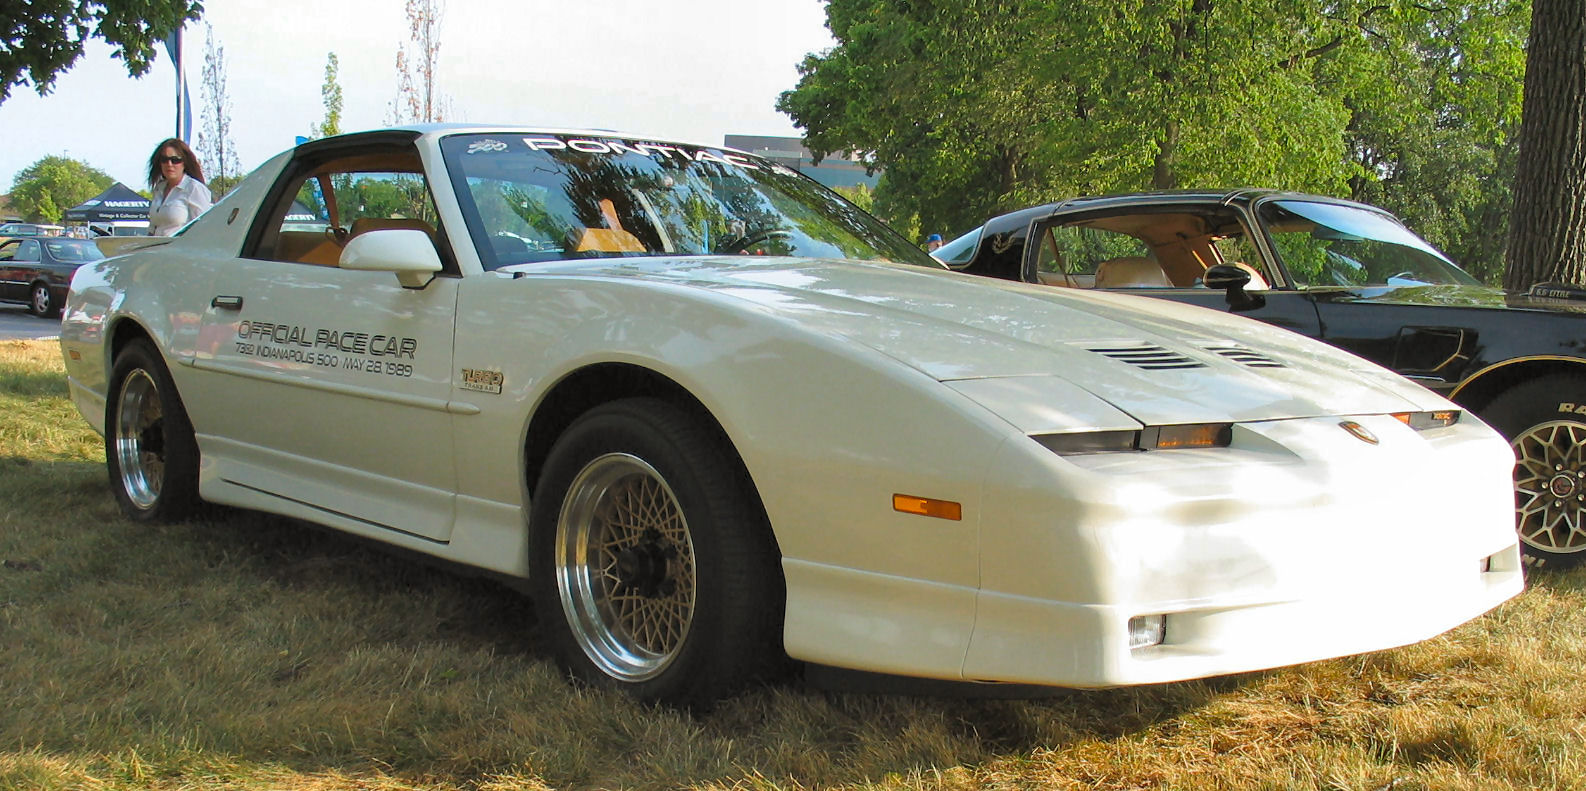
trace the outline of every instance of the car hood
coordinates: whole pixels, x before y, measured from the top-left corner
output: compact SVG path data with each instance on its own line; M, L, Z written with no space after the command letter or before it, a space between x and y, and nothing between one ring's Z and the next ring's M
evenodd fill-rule
M1080 387L1145 423L1263 420L1335 414L1375 414L1441 405L1437 397L1367 362L1311 340L1242 317L1143 297L1026 285L904 265L817 259L703 257L674 259L634 258L535 265L523 274L551 274L640 279L729 297L801 328L869 348L944 382L1010 377L1057 377Z

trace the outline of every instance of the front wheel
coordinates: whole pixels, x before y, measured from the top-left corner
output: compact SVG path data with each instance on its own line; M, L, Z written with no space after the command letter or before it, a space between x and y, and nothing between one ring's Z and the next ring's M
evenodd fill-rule
M171 376L154 346L145 339L132 340L116 357L112 370L105 417L105 455L112 490L125 515L137 521L175 521L187 516L198 503L197 485L198 453L194 433Z
M36 283L31 286L28 306L28 310L32 315L43 318L59 317L60 309L48 285L44 283Z
M1522 383L1497 397L1482 416L1509 439L1517 457L1514 472L1517 528L1527 563L1535 567L1570 567L1586 561L1586 376L1557 374Z
M533 589L557 661L575 678L599 687L621 689L642 700L703 708L769 671L781 655L779 637L783 591L779 563L768 525L747 475L729 444L701 420L665 402L641 397L600 406L575 421L553 447L535 491L531 516Z

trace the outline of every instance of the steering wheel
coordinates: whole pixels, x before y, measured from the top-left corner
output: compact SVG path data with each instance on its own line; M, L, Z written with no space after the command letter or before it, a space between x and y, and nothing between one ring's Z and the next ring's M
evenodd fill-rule
M740 253L758 244L776 239L791 239L793 235L790 231L779 229L769 229L749 233L740 238L723 242L714 252L721 254L735 254Z

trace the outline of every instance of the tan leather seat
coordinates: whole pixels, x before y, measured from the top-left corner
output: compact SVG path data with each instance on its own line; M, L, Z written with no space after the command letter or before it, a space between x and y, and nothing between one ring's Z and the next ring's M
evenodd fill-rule
M363 217L355 220L349 229L348 240L373 230L382 230L401 229L420 230L431 236L433 241L434 229L430 224L422 220L406 218L389 218Z
M1096 270L1095 288L1154 287L1172 287L1173 285L1159 264L1149 258L1139 257L1121 257L1101 261Z

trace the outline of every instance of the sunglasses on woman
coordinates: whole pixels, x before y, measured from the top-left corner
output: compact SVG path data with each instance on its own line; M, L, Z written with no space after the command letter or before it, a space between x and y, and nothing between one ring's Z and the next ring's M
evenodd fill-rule
M165 156L159 158L159 161L171 164L183 164L185 160L180 156Z

